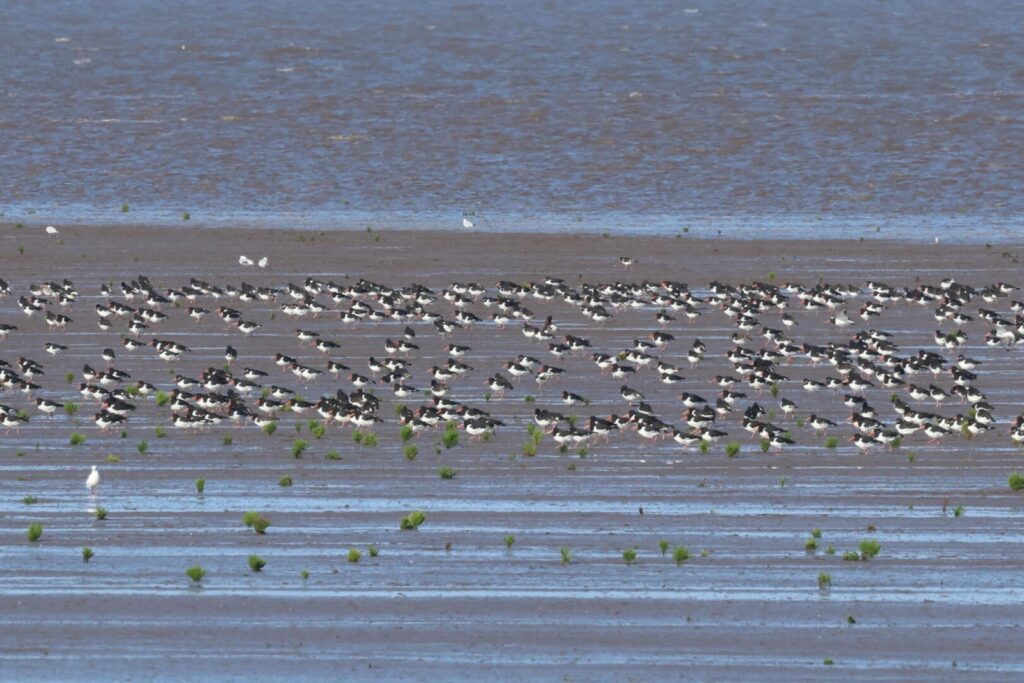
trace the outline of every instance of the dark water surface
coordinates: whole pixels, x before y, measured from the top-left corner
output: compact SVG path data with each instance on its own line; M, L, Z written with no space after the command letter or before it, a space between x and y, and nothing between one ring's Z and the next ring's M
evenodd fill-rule
M1000 0L976 4L926 0L886 2L608 2L441 2L192 2L79 0L41 3L0 3L0 205L7 217L85 222L178 222L186 209L197 223L453 226L469 211L481 229L621 229L642 231L723 230L724 234L816 236L826 229L853 236L881 228L885 235L970 240L1013 239L1024 224L1024 4Z

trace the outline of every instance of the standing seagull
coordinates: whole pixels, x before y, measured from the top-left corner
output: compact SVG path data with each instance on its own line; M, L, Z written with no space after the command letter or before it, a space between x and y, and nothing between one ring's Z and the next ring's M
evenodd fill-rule
M59 234L59 233L58 229L54 226L53 225L49 225L45 227L45 232L50 235L54 235Z
M100 483L100 474L96 465L93 465L90 473L86 481L86 487L94 494Z
M474 223L468 218L467 217L463 217L462 222L463 227L466 229L470 229L474 227Z
M265 268L269 265L269 261L268 257L264 256L258 262L258 266L261 268Z
M238 261L240 265L245 266L249 266L253 265L253 261L246 256L241 254Z

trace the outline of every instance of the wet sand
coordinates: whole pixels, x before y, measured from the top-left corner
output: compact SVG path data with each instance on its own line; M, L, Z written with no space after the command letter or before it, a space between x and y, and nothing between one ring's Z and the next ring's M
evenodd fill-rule
M618 381L599 373L587 353L556 359L517 330L481 323L441 340L431 326L418 323L412 385L426 386L425 369L443 362L447 343L469 344L472 373L452 384L452 396L507 422L487 444L462 438L450 450L437 442L440 433L420 435L416 460L403 458L392 395L384 389L377 447L356 444L349 429L332 426L321 440L294 428L316 414L282 419L272 437L251 426L155 433L169 413L142 399L122 438L92 426L93 408L63 378L86 363L102 368L99 349L116 345L116 367L168 390L173 375L147 348L130 355L117 343L124 324L100 333L93 308L101 285L146 274L158 288L179 287L195 276L216 284L284 285L310 276L342 283L362 277L393 287L419 282L437 291L456 282L536 281L548 274L580 282L678 280L703 294L708 282L814 282L932 284L949 275L975 287L1002 281L1024 286L1016 258L1024 247L919 245L884 241L725 241L661 238L400 232L320 232L68 227L49 239L38 226L0 226L10 297L0 300L0 321L20 328L0 344L0 359L31 357L46 366L40 396L80 402L79 415L45 418L21 394L1 393L0 402L29 411L30 424L0 438L0 567L0 677L10 680L354 679L381 680L822 680L1008 680L1024 676L1021 629L1024 494L1010 491L1006 475L1024 466L1006 431L1024 399L1021 353L984 346L985 322L970 322L963 353L980 360L977 384L996 408L997 428L970 441L955 436L933 445L917 434L895 449L857 453L839 393L808 394L792 381L778 395L838 422L839 448L779 415L798 443L780 452L762 453L732 415L720 427L730 434L706 454L628 433L562 455L546 437L532 458L521 453L534 407L587 416L625 411ZM341 324L336 314L295 320L281 314L279 302L203 302L203 306L235 305L265 327L246 338L211 316L196 324L175 307L153 333L193 349L173 369L189 377L222 364L225 343L239 349L236 367L255 366L308 398L351 385L326 374L306 387L272 363L277 351L322 368L323 355L293 337L295 328L312 329L342 345L332 356L365 375L367 356L385 357L383 340L400 336L404 322ZM668 422L680 422L679 392L717 393L709 378L726 370L733 324L716 310L689 324L681 319L664 328L678 339L659 355L678 364L686 382L666 388L651 368L628 380ZM870 323L840 331L825 324L826 314L792 310L797 341L840 342L867 327L892 331L903 355L935 350L933 307L898 304ZM657 328L653 307L624 311L598 326L563 302L526 301L539 319L551 314L562 332L587 336L597 351L616 353ZM34 282L67 277L81 291L66 332L54 332L18 311L17 299ZM484 399L484 378L521 352L567 370L542 388L524 377L507 396ZM823 379L830 371L801 357L781 370L789 377ZM882 544L871 562L840 559L866 537ZM240 522L246 510L259 510L272 522L261 537ZM707 359L690 370L684 354L695 337L708 343ZM419 531L399 531L399 518L417 508L428 514ZM658 549L659 539L690 549L681 567ZM865 395L889 422L888 390L870 388ZM105 477L96 500L82 486L94 463ZM591 405L568 408L558 400L565 389L590 397ZM192 587L183 570L198 561L208 572L200 587ZM268 270L238 266L238 254L272 259ZM42 541L29 544L24 532L33 521L44 525ZM250 572L245 559L255 552L268 562L261 573ZM42 351L45 340L72 347L54 358ZM816 554L803 548L813 529L822 530ZM774 409L777 399L746 390L750 399ZM299 460L290 451L296 437L311 444ZM727 439L743 443L736 458L723 453ZM637 563L627 567L621 552L637 547ZM832 575L832 589L818 590L821 571ZM450 318L454 308L442 299L432 306ZM966 406L920 407L954 415ZM103 522L89 512L98 504L110 510ZM86 435L85 444L69 446L72 430ZM363 551L359 563L345 561L350 547ZM616 259L625 254L638 260L628 271ZM457 470L453 480L437 476L441 466ZM572 563L559 562L562 547L572 548ZM80 557L83 545L96 551L87 565ZM475 304L468 309L485 319L492 311ZM1006 313L1009 298L987 306Z

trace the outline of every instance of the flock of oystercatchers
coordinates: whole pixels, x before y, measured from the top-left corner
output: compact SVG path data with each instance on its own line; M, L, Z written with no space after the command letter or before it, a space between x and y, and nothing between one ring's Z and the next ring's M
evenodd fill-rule
M960 352L970 338L964 328L985 328L984 343L1009 349L1024 344L1024 303L1011 298L1018 288L1002 283L975 288L948 278L935 285L900 287L870 281L863 287L834 284L712 283L696 291L680 281L617 281L571 284L554 276L527 285L503 280L492 286L457 282L438 289L419 284L389 286L364 279L344 284L312 277L278 286L214 284L195 277L176 287L159 287L142 275L130 281L100 287L94 322L111 338L110 346L89 350L98 360L81 368L79 393L99 406L92 419L100 430L118 429L130 419L140 401L154 399L174 427L195 430L223 423L267 425L289 414L315 413L324 423L368 429L381 422L381 394L423 401L415 408L400 404L396 420L415 434L452 424L477 438L503 426L483 405L452 399L450 387L482 373L468 364L473 348L455 342L468 327L489 326L494 336L516 328L531 346L476 384L488 403L516 390L517 382L558 383L563 405L588 407L591 401L566 387L580 379L557 364L569 356L591 357L595 372L615 378L623 404L621 412L578 419L549 408L534 408L532 419L561 446L580 446L632 430L644 440L671 438L686 449L726 438L726 425L737 422L766 449L790 446L799 427L824 435L839 425L820 415L823 396L831 394L851 411L852 441L861 451L894 444L920 433L934 443L952 437L972 437L994 428L995 410L977 384L979 363ZM171 382L147 381L115 367L119 353L150 354L169 365L192 354L191 348L159 331L185 316L203 326L208 315L238 336L238 345L261 330L268 306L295 320L317 318L320 331L298 328L294 338L323 354L317 363L281 352L266 360L302 385L328 382L342 386L309 402L257 363L237 369L238 350L228 344L221 367L209 367L195 378L176 373ZM74 343L61 333L84 323L71 319L80 293L70 280L32 283L16 303L29 320L41 318L54 337L40 351L58 357ZM25 396L39 412L50 417L65 408L53 387L43 389L44 363L21 356L14 361L0 360L0 389ZM914 305L932 308L939 327L933 335L935 349L902 350L892 333L870 327L871 320L892 309ZM724 360L707 392L689 382L678 398L682 422L663 420L634 386L648 377L668 386L684 384L689 368ZM608 328L627 310L650 316L652 330L627 348L597 350L584 332L588 328ZM680 348L676 338L691 320L717 314L734 327L728 349L718 357L699 338ZM352 325L381 326L381 354L358 361L339 358ZM448 341L443 362L417 367L421 339L434 334ZM794 340L793 331L816 320L845 340L816 344ZM0 420L9 433L30 422L27 409L0 403ZM793 377L801 359L832 369L824 380ZM552 312L541 319L527 307L536 303L570 321L579 334L562 334ZM813 409L801 410L793 396L779 396L781 390L800 386ZM885 391L887 419L865 396L871 389ZM1024 417L1017 417L1009 428L1012 441L1024 444ZM0 341L19 333L19 324L0 322ZM0 298L11 296L9 283L0 280ZM619 260L628 272L635 261L625 256Z

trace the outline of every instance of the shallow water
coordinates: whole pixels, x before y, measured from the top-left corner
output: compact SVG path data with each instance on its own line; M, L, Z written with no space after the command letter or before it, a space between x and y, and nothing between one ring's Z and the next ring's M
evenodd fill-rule
M837 449L824 448L824 437L779 416L799 443L778 453L762 453L731 415L719 423L730 434L705 454L629 433L560 455L547 437L533 458L521 455L534 406L600 416L623 410L618 381L597 372L587 353L558 359L567 376L540 386L524 377L511 393L486 399L482 378L523 351L549 359L543 344L526 340L517 329L477 324L446 340L419 322L413 384L423 386L427 367L444 361L448 342L466 343L474 372L454 385L452 395L507 422L486 444L463 437L451 450L422 433L415 461L404 458L390 393L383 389L378 447L358 445L348 430L332 424L320 440L309 434L307 418L284 414L273 437L252 427L154 431L168 419L152 398L141 400L124 433L100 432L89 421L97 408L64 379L117 343L124 320L105 333L92 326L99 283L147 273L159 288L180 286L190 277L281 286L313 271L347 282L362 275L396 287L417 280L438 290L456 279L533 281L550 273L577 282L684 279L702 294L711 279L758 280L772 267L780 281L814 282L822 272L846 281L934 282L951 272L972 285L1021 279L1017 265L998 248L790 242L786 257L764 259L765 243L720 244L697 240L536 236L530 240L478 234L446 245L427 233L305 233L190 230L204 246L191 260L178 258L181 232L68 226L56 240L27 228L0 236L27 249L3 274L18 294L38 280L68 275L84 294L67 312L76 321L63 333L19 312L15 296L0 299L0 320L20 327L0 344L0 358L33 357L45 363L41 394L80 406L76 417L38 415L30 395L3 391L0 400L30 412L30 423L0 438L0 678L24 681L89 679L132 680L423 680L676 680L822 680L824 670L845 681L939 680L956 665L957 681L1009 679L1024 671L1019 645L1024 498L1007 487L1007 473L1021 469L1021 452L1006 433L1024 398L1020 351L987 347L981 320L970 323L964 353L981 361L978 383L996 407L997 428L973 440L909 438L897 449L858 454L842 421ZM403 328L395 323L342 325L335 315L291 320L270 303L238 304L265 328L248 338L208 317L196 324L178 307L152 333L193 347L172 369L189 377L222 363L225 343L239 347L239 366L270 370L272 380L310 397L348 386L346 378L326 376L301 385L270 360L279 350L321 367L325 359L293 336L295 327L313 329L343 344L334 356L358 370ZM650 369L629 380L667 420L679 423L679 391L717 394L710 378L725 371L730 322L709 308L696 322L676 321L665 328L679 338L657 354L684 367L684 382L668 388ZM605 325L588 324L573 306L529 299L531 310L593 340L595 350L616 352L654 329L653 307L625 308ZM834 370L797 356L780 371L794 379L776 396L747 393L769 409L783 396L838 422L850 415L835 392L806 393L797 382L804 376L822 379ZM903 354L933 348L933 308L898 304L865 325L893 332ZM167 390L173 370L146 350L129 353L118 348L117 367ZM793 308L795 339L819 344L849 338L820 315ZM841 559L867 537L883 546L870 562ZM689 369L682 354L695 336L709 344L708 358ZM266 270L236 265L241 241L247 253L272 254ZM416 532L400 531L399 518L416 507L426 511L428 521ZM272 522L264 536L241 523L245 510L257 510ZM680 566L658 548L661 540L688 547L691 558ZM890 422L889 391L872 387L864 393ZM90 496L82 482L93 463L104 473L98 496ZM208 571L201 588L192 588L183 570L197 561ZM559 401L564 388L596 400L571 410ZM917 406L950 415L966 408L950 401ZM68 353L44 355L42 343L67 341ZM288 448L297 437L310 447L298 460ZM38 544L25 538L31 523L45 526ZM804 549L813 529L822 530L817 552ZM639 258L629 271L616 264L622 252ZM250 553L268 561L259 574L248 567ZM735 458L723 452L729 438L743 444ZM950 379L923 374L914 379L948 386ZM819 572L832 575L832 589L818 589ZM627 567L622 551L635 547L638 562ZM990 305L1007 315L1012 295ZM85 444L70 446L70 431L85 433ZM561 565L562 547L573 549L573 563ZM439 477L441 465L458 471L451 481ZM358 563L346 560L350 547L363 551ZM109 510L106 521L95 520L97 505Z
M1020 75L1024 66L1018 3L1002 0L975 5L931 0L814 3L757 1L524 2L183 2L86 0L82 2L6 3L0 7L1 208L10 221L178 223L186 210L194 223L323 227L456 227L466 211L482 230L604 230L737 236L875 235L916 239L998 241L1020 236L1024 212Z

